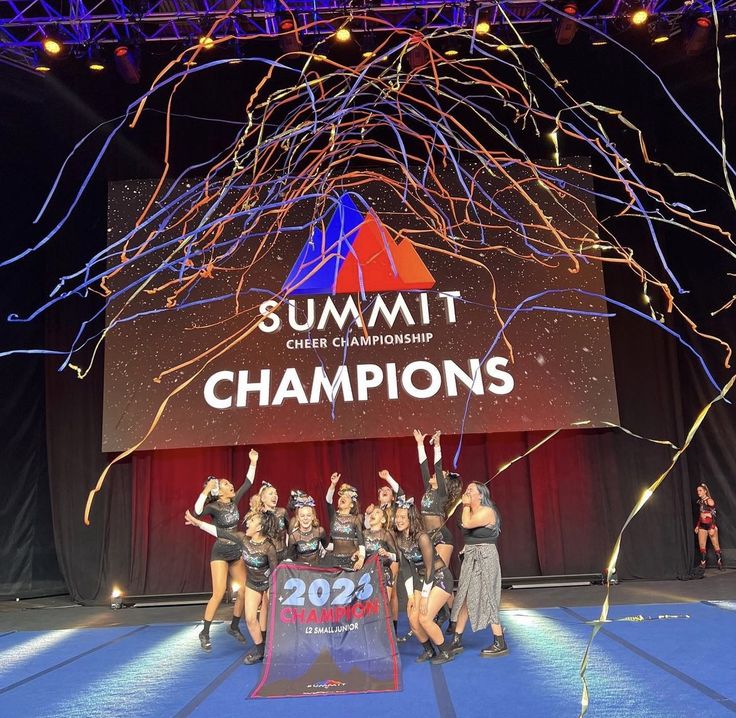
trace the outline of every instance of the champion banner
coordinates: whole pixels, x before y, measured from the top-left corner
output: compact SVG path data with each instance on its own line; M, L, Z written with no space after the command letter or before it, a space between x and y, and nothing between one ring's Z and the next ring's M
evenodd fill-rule
M388 607L387 597L377 557L372 557L359 572L284 563L278 566L273 575L266 654L262 675L251 696L256 698L397 691L401 689L399 660Z

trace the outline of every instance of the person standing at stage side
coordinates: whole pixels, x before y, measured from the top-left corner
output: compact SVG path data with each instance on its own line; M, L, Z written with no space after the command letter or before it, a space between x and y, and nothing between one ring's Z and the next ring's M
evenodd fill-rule
M294 499L294 505L296 524L290 531L288 538L288 549L287 556L289 560L314 566L319 564L328 544L326 533L323 527L321 527L315 513L315 502L312 497L305 494Z
M699 518L694 530L698 538L701 559L700 564L703 569L706 565L707 549L707 540L710 538L717 560L718 569L723 571L722 557L719 543L718 528L716 524L716 504L710 494L708 487L705 483L700 483L696 489Z
M429 441L433 449L433 459L434 473L430 475L429 465L424 445L426 435L415 429L413 433L416 440L421 473L425 491L421 500L421 511L425 528L430 535L438 553L447 567L451 566L451 559L454 547L454 538L447 524L448 512L454 507L462 492L462 485L459 473L443 471L440 441L441 431L436 431ZM438 619L441 624L448 618L448 611L442 611ZM453 602L452 596L447 607L452 608ZM447 633L452 633L454 626L450 625Z
M387 483L378 489L378 500L376 505L371 504L366 510L365 514L364 529L370 528L370 517L376 506L383 510L386 519L385 526L389 532L393 530L395 512L397 505L397 500L405 500L405 493L397 481L393 478L387 469L379 471L379 477ZM389 594L392 619L395 630L398 624L398 594L397 590L390 590ZM392 586L395 586L398 576L398 561L390 563Z
M259 454L252 448L249 452L250 465L243 484L236 492L231 482L225 479L211 478L197 499L194 509L195 517L211 516L214 527L232 531L237 528L240 518L238 503L253 484ZM212 549L210 563L212 582L212 595L206 606L204 616L204 626L199 635L201 648L206 651L211 651L210 626L225 593L229 572L233 582L237 582L241 587L245 585L246 573L239 546L228 539L218 538ZM244 643L245 639L239 628L240 618L243 612L243 603L242 592L238 592L238 596L233 608L233 616L227 632L238 640Z
M465 541L464 557L451 618L456 624L455 632L449 649L453 656L463 650L461 638L468 619L474 633L490 625L493 639L493 643L482 650L480 655L484 657L502 656L509 652L500 622L501 572L496 544L501 525L500 515L492 501L487 486L477 482L471 482L462 496L462 509L461 524Z
M429 535L424 529L421 516L414 505L413 498L399 503L395 517L396 542L401 556L400 575L406 586L407 594L407 614L413 633L425 649L415 661L420 662L430 661L434 664L442 664L453 659L440 627L435 621L436 614L447 604L453 589L453 576L440 557Z
M338 496L337 509L333 507L333 500L337 484L340 479L340 473L333 473L330 479L330 486L327 491L325 499L330 520L330 544L327 548L331 555L327 558L337 567L359 570L363 565L365 558L365 546L357 490L348 484L342 484L337 492Z
M277 520L275 514L269 511L249 513L245 520L246 528L245 533L229 531L217 528L212 524L198 520L187 511L185 515L185 523L196 526L210 534L234 542L242 552L242 556L247 569L247 575L244 591L244 603L246 624L255 646L246 654L243 663L252 664L263 661L265 635L259 623L258 611L263 602L267 601L271 575L278 563L273 539L277 531Z

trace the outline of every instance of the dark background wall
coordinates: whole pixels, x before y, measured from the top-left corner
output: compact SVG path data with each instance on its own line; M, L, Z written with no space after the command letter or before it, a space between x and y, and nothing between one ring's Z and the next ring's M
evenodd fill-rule
M104 601L115 581L132 593L195 591L207 587L209 538L183 525L183 510L191 506L205 476L212 473L243 479L249 447L143 452L116 466L94 506L91 527L81 523L87 493L110 458L100 452L101 361L84 381L57 371L60 359L24 354L0 359L0 485L5 500L0 504L0 595L22 596L67 591L80 602ZM516 575L588 572L602 568L625 518L645 487L669 464L672 451L613 430L564 432L493 481L492 490L504 516L504 535L500 546L505 574ZM102 134L74 160L46 221L31 223L63 159L84 133L117 114L146 87L125 87L113 74L91 78L70 64L52 77L38 78L7 67L0 72L3 197L2 259L38 241L69 204ZM716 406L686 455L625 534L619 567L622 577L670 578L686 572L694 561L693 486L706 480L718 502L722 544L732 551L736 542L736 491L731 478L736 442L733 404ZM693 357L659 329L619 310L611 326L622 425L633 432L678 443L713 392ZM106 182L110 179L157 176L160 171L162 115L151 111L140 129L116 140L65 229L44 249L0 270L0 316L28 314L45 299L61 275L82 265L106 240ZM558 49L540 40L542 51L578 94L621 109L644 130L653 157L723 183L717 159L668 106L656 82L632 60L609 48L595 53L583 43ZM412 495L421 494L413 440L262 446L259 477L274 482L283 497L296 485L321 497L332 471L339 471L368 497L376 496L377 470L388 466ZM727 279L722 254L665 227L659 227L668 258L688 294L678 298L705 332L735 342L733 312L711 317L709 313L736 292ZM712 57L685 58L677 47L655 58L643 45L639 51L654 63L685 108L714 139L719 133ZM70 297L62 308L29 323L2 323L0 350L31 347L64 350L94 302L94 297ZM255 78L246 68L223 81L214 75L192 81L179 93L175 111L237 120ZM459 469L465 478L484 480L506 461L528 450L542 435L519 433L464 437ZM734 230L734 212L725 194L645 168L643 176L692 206L707 206L710 220ZM178 169L207 158L235 131L193 120L174 135L173 154ZM641 286L618 267L606 269L608 294L641 309ZM651 250L641 230L623 220L609 225L652 266ZM693 342L723 382L729 377L722 349L695 336ZM622 128L616 140L621 150L636 152L637 134ZM736 73L736 53L724 47L724 78ZM549 152L549 146L530 138L528 152L538 158ZM727 123L736 109L736 93L727 88L725 107ZM446 437L442 443L449 461L459 437ZM162 60L148 57L146 69L149 78ZM563 145L561 153L580 154L583 148ZM728 139L736 139L733 124L727 125ZM601 217L612 209L601 202Z

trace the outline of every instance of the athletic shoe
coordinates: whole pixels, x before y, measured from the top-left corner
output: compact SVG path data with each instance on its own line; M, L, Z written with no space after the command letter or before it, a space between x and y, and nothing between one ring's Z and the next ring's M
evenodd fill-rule
M410 631L406 634L402 636L396 638L396 642L399 643L404 643L410 640L413 636L413 630L408 630Z
M238 641L242 643L246 643L246 638L242 633L239 628L234 628L230 625L226 630L229 635L233 637Z
M203 631L202 630L199 634L200 645L203 650L207 652L211 651L211 647L212 647L209 634L208 634Z

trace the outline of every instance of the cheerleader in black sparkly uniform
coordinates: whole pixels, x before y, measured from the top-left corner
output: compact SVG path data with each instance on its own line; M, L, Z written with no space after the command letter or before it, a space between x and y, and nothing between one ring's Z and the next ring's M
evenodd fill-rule
M289 501L287 503L287 515L290 513L288 521L288 534L298 525L297 513L300 503L309 495L301 489L292 489L290 493Z
M294 504L296 524L290 531L288 539L288 555L289 560L314 566L319 564L328 543L325 531L319 524L315 511L315 502L312 497L305 494L294 499Z
M195 503L194 513L197 517L211 516L215 527L230 530L236 529L240 520L240 516L237 505L253 483L259 453L251 448L249 453L250 465L244 483L236 492L231 482L224 479L210 479ZM202 650L211 651L211 642L209 633L211 623L226 591L228 572L233 581L244 587L246 579L246 572L238 545L227 539L218 538L212 549L210 563L213 591L205 609L203 630L198 634ZM243 610L242 592L238 592L238 596L233 608L233 617L227 632L241 642L246 641L238 626Z
M714 500L711 496L707 484L701 483L696 487L698 514L698 521L695 527L695 532L698 537L701 559L699 565L705 569L707 555L706 551L708 538L710 538L717 560L717 566L719 570L723 570L723 566L716 521L716 505Z
M243 560L247 568L247 577L244 592L245 618L248 630L254 642L254 646L246 655L243 661L247 664L252 664L263 660L264 652L264 634L261 630L258 618L258 610L263 600L268 598L271 574L277 565L276 550L272 540L276 533L276 517L271 511L252 512L247 516L245 533L229 531L217 528L213 525L199 520L187 512L185 516L186 522L220 538L225 538L235 543L242 552Z
M288 520L286 509L277 506L279 497L276 488L271 484L264 481L256 495L251 498L250 504L251 512L269 512L273 514L276 522L274 534L270 537L276 549L277 563L282 561L286 558L287 550ZM265 633L267 625L268 607L267 597L264 595L259 615L261 630Z
M379 556L388 599L391 605L395 592L395 573L393 567L397 566L398 556L398 551L393 533L389 530L388 515L387 511L381 507L375 506L370 513L366 512L366 519L367 527L364 531L366 558L371 558L374 554ZM397 622L394 618L394 631L397 626Z
M440 557L429 535L424 529L421 516L416 509L412 498L398 504L395 519L396 541L401 557L401 577L407 588L407 615L413 632L424 648L416 662L430 661L434 664L441 664L453 659L441 629L435 621L435 615L447 604L453 589L453 576Z
M333 473L330 480L330 486L326 495L326 500L330 522L330 544L328 548L330 555L328 559L332 565L342 568L351 568L357 570L362 568L365 558L365 549L362 524L359 507L357 490L349 485L343 483L338 491L337 511L333 505L333 500L336 486L340 478L340 474Z

